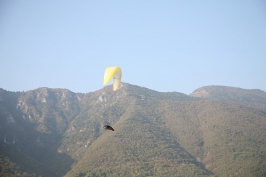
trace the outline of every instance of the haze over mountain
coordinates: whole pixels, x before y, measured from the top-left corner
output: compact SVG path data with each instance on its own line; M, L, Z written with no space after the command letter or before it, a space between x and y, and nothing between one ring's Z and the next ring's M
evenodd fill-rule
M202 87L198 89L197 89L192 93L189 95L195 97L204 98L212 100L216 100L221 101L227 103L236 103L246 105L252 107L258 108L263 110L266 111L266 95L264 91L258 89L254 89L248 90L234 87L218 86L205 86L207 87Z
M0 88L0 176L266 176L266 92L259 90L248 90L239 88L220 86L210 86L199 88L189 95L176 92L170 92L164 93L129 84L123 83L122 87L114 93L110 85L98 91L85 94L72 92L66 89L40 88L25 92L10 92ZM110 124L115 129L114 133L101 128L106 124Z

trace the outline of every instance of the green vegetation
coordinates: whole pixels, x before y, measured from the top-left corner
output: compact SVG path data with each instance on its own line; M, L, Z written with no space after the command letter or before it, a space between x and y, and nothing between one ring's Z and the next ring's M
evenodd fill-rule
M124 83L120 90L113 92L110 86L95 92L84 94L74 93L64 89L57 89L41 88L26 92L10 92L0 89L0 176L82 176L86 177L92 176L190 176L266 176L266 114L265 109L266 93L259 90L247 90L229 87L217 87L213 86L200 88L189 96L181 93L174 92L162 93ZM115 131L107 131L102 128L106 124L111 124Z

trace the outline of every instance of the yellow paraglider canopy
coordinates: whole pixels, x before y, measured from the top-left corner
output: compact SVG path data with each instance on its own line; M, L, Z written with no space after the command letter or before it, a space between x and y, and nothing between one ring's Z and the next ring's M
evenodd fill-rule
M104 78L104 85L106 85L113 77L113 90L116 91L119 87L121 82L122 72L121 68L117 66L115 67L108 67L105 69Z

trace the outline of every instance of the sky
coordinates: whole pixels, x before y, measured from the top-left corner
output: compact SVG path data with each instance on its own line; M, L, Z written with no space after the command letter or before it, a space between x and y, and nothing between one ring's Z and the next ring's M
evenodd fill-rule
M40 87L59 88L65 88L74 92L85 93L93 92L103 88L104 69L109 66L121 66L123 75L121 81L161 92L178 92L189 94L201 86L218 85L237 87L248 89L260 89L266 92L266 1L262 0L149 0L79 0L75 1L65 0L48 0L42 1L22 0L0 0L0 88L10 91L29 91Z

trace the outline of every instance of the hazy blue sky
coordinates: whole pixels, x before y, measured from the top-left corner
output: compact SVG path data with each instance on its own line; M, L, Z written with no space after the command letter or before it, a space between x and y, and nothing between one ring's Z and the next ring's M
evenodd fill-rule
M266 91L266 0L260 0L130 0L43 0L35 1L29 0L0 0L0 87L10 91L25 91L35 89L39 87L66 88L74 92L88 93L103 88L103 74L106 66L120 66L123 71L122 81L128 83L163 92L175 91L187 94L200 87L210 85L221 85L239 87L249 89L260 89Z

